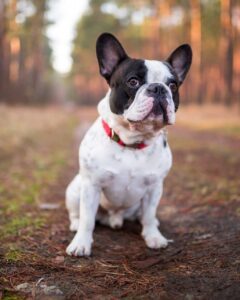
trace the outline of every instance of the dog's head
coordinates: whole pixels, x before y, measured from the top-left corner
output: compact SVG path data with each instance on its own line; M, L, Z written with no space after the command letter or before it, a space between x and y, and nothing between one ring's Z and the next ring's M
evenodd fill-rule
M179 87L183 82L191 64L192 58L192 51L190 46L186 44L180 46L164 61L134 59L129 57L120 43L114 36L108 33L104 33L97 39L96 50L101 75L107 80L111 90L109 97L110 108L112 113L123 117L124 120L129 123L132 129L138 130L143 127L143 124L149 124L154 123L154 129L158 130L166 125L174 124L175 120L175 114L179 105Z

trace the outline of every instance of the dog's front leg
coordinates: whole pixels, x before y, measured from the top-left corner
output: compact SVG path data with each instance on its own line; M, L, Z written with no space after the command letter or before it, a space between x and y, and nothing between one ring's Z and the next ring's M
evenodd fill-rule
M162 195L162 188L163 190L162 183L158 186L153 188L153 190L149 192L149 193L145 195L142 201L142 215L141 222L143 227L142 231L142 235L148 247L154 249L163 248L167 247L169 241L162 235L158 228L159 224L159 221L157 220L156 215L158 204Z
M66 252L70 255L79 256L89 256L91 253L91 247L93 240L92 236L95 224L95 219L100 199L100 187L94 185L91 181L87 179L83 179L82 182L80 198L80 217L78 230L75 236L70 244L67 248Z

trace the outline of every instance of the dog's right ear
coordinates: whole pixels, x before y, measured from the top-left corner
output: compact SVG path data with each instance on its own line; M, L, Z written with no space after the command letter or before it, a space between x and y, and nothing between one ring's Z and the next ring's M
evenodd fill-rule
M171 55L168 57L167 61L173 68L178 77L180 84L183 82L188 72L192 62L192 51L191 47L187 44L183 44L173 51Z
M98 37L96 45L96 52L99 65L100 72L101 74L107 81L109 83L111 77L114 71L119 64L128 57L125 51L120 43L112 34L108 33L103 33Z

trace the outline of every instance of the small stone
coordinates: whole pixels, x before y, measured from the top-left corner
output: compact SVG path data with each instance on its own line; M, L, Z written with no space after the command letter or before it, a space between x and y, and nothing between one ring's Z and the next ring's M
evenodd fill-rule
M190 294L186 294L184 299L187 300L193 300L194 299L194 295Z
M54 210L60 207L60 205L56 203L41 203L40 205L39 203L39 208L43 210Z
M31 285L29 283L25 282L25 283L20 284L15 287L16 290L21 291L19 290L24 290L30 288Z
M198 240L204 240L212 237L212 234L208 233L207 234L203 234L203 235L197 237Z
M62 295L63 293L62 291L55 286L54 285L52 286L48 286L44 285L43 287L43 291L45 295Z
M202 190L200 191L202 196L205 196L208 192L209 191L208 186L204 186L200 189Z

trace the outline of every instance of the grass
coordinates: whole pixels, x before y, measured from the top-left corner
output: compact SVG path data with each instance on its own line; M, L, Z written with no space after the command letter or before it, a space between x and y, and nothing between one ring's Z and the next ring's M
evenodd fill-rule
M20 108L11 108L1 107L0 112L3 117L0 121L0 135L4 138L0 140L0 152L5 158L1 160L0 179L1 183L0 190L0 206L3 217L0 222L0 236L6 238L10 236L17 236L21 229L41 227L44 222L44 216L38 217L33 213L27 213L38 209L38 205L47 189L57 181L60 173L65 167L71 148L68 147L73 137L73 130L77 121L76 116L66 113L66 111L54 108L50 109Z
M4 256L5 260L7 260L9 262L16 262L22 260L24 255L23 254L21 250L17 248L15 247L17 246L10 245L8 250L6 252Z
M26 298L19 295L14 294L10 292L5 292L3 296L2 300L22 300Z
M21 229L25 229L25 233L27 229L31 229L31 231L40 227L44 224L45 219L43 217L37 218L34 215L34 217L29 214L27 215L23 215L25 216L20 215L16 217L12 217L2 228L4 231L2 235L3 237L10 236L17 236L19 232Z

